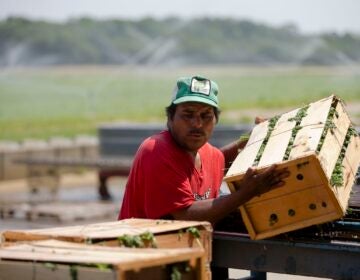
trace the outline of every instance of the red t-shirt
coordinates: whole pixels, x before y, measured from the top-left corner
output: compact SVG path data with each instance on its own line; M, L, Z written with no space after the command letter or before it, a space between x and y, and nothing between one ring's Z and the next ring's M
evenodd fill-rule
M196 200L214 198L218 196L220 187L224 173L224 157L220 150L207 143L199 149L202 167L200 172L196 169L191 156L177 145L168 131L162 131L162 132L146 139L139 148L135 156L133 165L129 175L119 217L119 219L132 218L142 218L157 219L182 208L190 206Z

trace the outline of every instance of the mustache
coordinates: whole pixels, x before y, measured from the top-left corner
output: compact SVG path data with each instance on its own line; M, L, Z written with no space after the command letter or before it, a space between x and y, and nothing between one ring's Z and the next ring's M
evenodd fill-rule
M189 134L196 134L205 135L205 132L201 129L191 129L189 132Z

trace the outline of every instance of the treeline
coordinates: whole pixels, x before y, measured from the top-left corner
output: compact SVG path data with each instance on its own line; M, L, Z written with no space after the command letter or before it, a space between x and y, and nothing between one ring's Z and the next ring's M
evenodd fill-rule
M360 63L360 34L341 34L331 33L312 35L301 34L295 25L288 25L277 28L245 20L203 18L194 20L185 20L177 18L169 18L162 20L147 18L139 20L95 20L88 18L74 19L62 24L42 21L35 21L16 17L12 17L0 22L0 67L26 65L32 66L68 64L108 64L141 65L179 65L220 64L294 64L333 65Z

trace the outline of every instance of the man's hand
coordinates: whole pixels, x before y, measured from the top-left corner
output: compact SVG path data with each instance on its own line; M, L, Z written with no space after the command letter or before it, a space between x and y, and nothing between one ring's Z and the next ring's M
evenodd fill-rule
M281 169L277 169L277 166L274 164L267 168L262 170L258 170L254 168L250 167L245 174L245 175L240 182L235 184L238 190L243 192L245 196L249 199L255 196L259 196L273 189L278 188L284 185L285 183L284 179L288 178L290 174L287 168Z
M263 117L257 116L256 115L254 123L257 124L259 124L267 120L268 119Z
M206 220L212 223L215 223L242 205L255 196L258 196L272 189L280 187L284 185L284 179L288 177L290 173L287 169L277 169L277 165L273 165L263 170L258 170L254 168L249 168L241 181L235 184L237 188L237 191L214 199L210 199L194 201L191 206L176 211L170 214L174 219L181 220Z

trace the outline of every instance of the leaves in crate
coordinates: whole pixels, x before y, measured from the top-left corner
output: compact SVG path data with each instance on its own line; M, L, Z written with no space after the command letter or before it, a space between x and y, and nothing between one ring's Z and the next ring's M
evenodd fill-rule
M171 280L181 280L182 276L181 277L181 273L178 268L178 267L174 265L175 266L172 266Z
M280 116L275 116L270 119L269 118L268 129L267 134L263 140L263 141L260 147L253 163L253 166L257 166L262 156L264 150L272 132Z
M47 262L43 264L45 265L44 266L49 269L53 271L55 271L57 268L57 264L55 263Z
M336 163L335 167L334 169L330 180L330 184L333 186L341 187L343 184L343 170L342 161L339 162L339 159Z
M187 229L187 233L188 232L195 238L200 238L200 231L195 227L190 227Z
M190 227L185 231L187 232L194 238L200 247L202 247L202 245L199 239L200 239L200 232L198 228L194 227Z
M334 116L335 117L338 118L339 116L337 110L336 112L336 107L339 100L336 98L335 98L332 103L328 114L327 119L324 126L324 129L320 138L319 143L317 147L316 152L318 153L320 152L324 142L326 136L329 130L332 132L336 127L333 121Z
M178 230L178 234L177 237L178 235L178 240L182 240L181 239L184 233L183 229L179 229L181 230Z
M109 264L99 263L94 265L101 271L107 271L112 269L112 265Z
M185 276L187 275L182 275L191 272L191 268L188 262L180 262L178 263L172 264L167 267L169 270L170 268L170 279L173 280L180 280L184 278L188 279L189 278Z
M343 163L342 165L346 152L347 148L350 142L352 136L354 136L359 135L354 127L350 126L347 132L338 158L331 176L330 180L330 184L333 186L339 187L343 186L344 182L343 176Z
M90 238L86 238L85 240L85 244L92 244L93 242L94 241Z
M154 248L157 247L155 238L152 232L146 232L139 235L131 235L125 234L121 236L118 237L119 246L120 245L122 245L126 247L141 248L147 247L148 244L149 246Z
M250 133L246 133L248 134L244 134L239 137L239 141L241 142L248 141L250 137Z
M69 269L71 280L77 280L78 278L78 269L76 265L71 265Z
M154 248L158 247L157 246L156 240L154 234L148 231L146 232L145 232L141 234L140 235L141 240L145 243L148 243L146 244L151 246L150 247Z
M289 118L288 121L294 121L299 124L300 124L302 120L307 114L307 110L309 106L309 105L302 107L297 113L295 117Z
M119 237L118 238L119 244L124 246L127 247L131 247L140 248L145 246L138 235L133 236L125 234Z
M287 119L289 120L287 121L294 121L296 122L294 128L292 129L292 133L288 144L284 154L283 160L287 160L289 157L291 150L292 150L294 141L298 132L302 127L303 126L300 126L302 119L307 115L307 111L309 107L309 105L307 105L298 110L298 111L295 117Z

